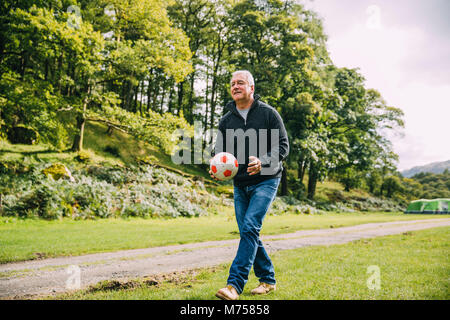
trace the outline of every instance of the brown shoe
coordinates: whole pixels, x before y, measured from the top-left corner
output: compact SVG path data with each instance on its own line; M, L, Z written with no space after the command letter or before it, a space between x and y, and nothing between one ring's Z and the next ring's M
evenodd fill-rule
M267 283L260 282L259 286L251 291L252 294L255 295L261 295L266 294L272 291L275 291L276 289L276 285L267 284Z
M239 295L234 287L230 285L227 285L227 287L221 289L216 293L216 297L217 297L223 300L237 300L239 299Z

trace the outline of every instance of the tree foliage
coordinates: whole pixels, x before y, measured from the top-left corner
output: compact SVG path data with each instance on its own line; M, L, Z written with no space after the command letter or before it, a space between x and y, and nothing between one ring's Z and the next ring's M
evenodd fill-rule
M144 81L151 82L151 69L157 69L175 81L181 81L192 69L189 60L191 54L187 44L187 39L181 30L172 27L165 10L165 1L149 0L147 1L107 1L55 3L36 3L26 8L9 7L8 18L5 23L9 32L2 35L4 42L0 83L2 108L1 115L4 131L21 123L39 131L43 140L61 149L73 142L74 149L81 149L84 125L87 109L101 110L102 106L119 107L137 112L136 102L131 99L136 96L137 88ZM99 11L109 7L115 14L109 16ZM111 28L112 35L105 36L105 28ZM75 123L66 119L76 119ZM140 112L144 115L149 112ZM99 15L101 19L95 19Z
M283 190L301 198L306 190L310 199L314 198L317 182L329 177L343 183L346 189L364 187L376 194L394 196L417 187L412 181L400 181L402 188L398 187L395 173L397 157L384 133L403 126L403 111L387 104L377 90L366 87L364 78L358 69L340 68L333 65L326 48L327 37L317 14L293 0L75 0L29 1L2 1L0 24L0 138L8 136L15 126L26 126L38 132L41 140L61 149L71 147L75 150L82 150L85 121L101 121L118 130L124 130L169 152L175 143L169 139L171 131L181 128L190 131L194 121L201 121L204 132L216 127L224 106L229 100L229 73L239 69L248 69L254 75L257 93L280 112L285 122L292 150L285 166L297 170L295 177L283 178ZM309 177L307 189L302 185L306 173Z
M415 175L410 179L404 178L403 180L405 183L407 190L413 192L413 195L417 198L431 199L438 198L450 198L450 173L448 169L441 174L427 173L419 173Z

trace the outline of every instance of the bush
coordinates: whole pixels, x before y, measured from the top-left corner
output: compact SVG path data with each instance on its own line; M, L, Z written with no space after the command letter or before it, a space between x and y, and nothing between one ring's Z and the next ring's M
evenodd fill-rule
M42 171L42 173L49 177L51 177L56 180L58 180L62 178L67 179L74 181L70 171L69 171L65 165L58 163L51 165Z
M47 177L41 172L49 164L41 164L34 167L26 174L10 176L0 176L3 198L3 215L52 219L71 217L75 219L84 219L133 216L138 217L176 217L181 216L190 217L207 215L209 209L222 204L227 204L225 200L210 194L191 181L175 173L169 172L163 169L144 166L140 169L131 168L90 166L76 170L72 170L73 182L64 179L56 180Z
M82 150L78 152L76 157L74 158L78 161L84 163L89 163L91 161L92 157L92 153L85 150Z
M8 132L8 140L13 144L23 144L32 145L38 142L39 135L37 131L31 128L24 125L18 125L16 126L11 128Z
M62 215L57 206L59 199L56 191L52 185L42 184L37 188L19 198L15 205L10 208L9 206L5 206L5 213L10 216L13 212L20 217L38 217L48 219L60 218Z

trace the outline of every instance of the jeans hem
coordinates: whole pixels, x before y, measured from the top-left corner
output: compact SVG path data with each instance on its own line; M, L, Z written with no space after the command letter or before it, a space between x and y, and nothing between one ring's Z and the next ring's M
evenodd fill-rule
M265 283L271 285L276 285L276 281L274 280L259 279L260 284L261 283Z

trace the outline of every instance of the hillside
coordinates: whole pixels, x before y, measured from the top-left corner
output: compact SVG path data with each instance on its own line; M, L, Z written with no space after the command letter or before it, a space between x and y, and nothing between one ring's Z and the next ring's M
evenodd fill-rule
M442 173L438 174L428 172L426 173L422 172L415 175L410 179L417 181L420 185L420 193L418 194L418 198L428 199L441 198L450 198L450 171L448 169Z
M429 172L430 173L438 174L442 173L446 170L444 169L449 169L450 171L450 160L446 160L448 161L438 162L434 162L426 165L413 167L413 168L402 171L401 172L401 173L404 177L409 178L417 174L422 172L425 173Z
M94 165L98 164L123 167L128 166L137 166L143 161L177 172L209 179L208 173L198 167L191 165L177 165L172 162L170 156L166 154L158 148L142 141L137 141L128 134L115 130L111 133L108 133L107 126L102 124L87 122L84 144L84 154L89 158L88 163ZM5 141L0 141L0 162L18 162L28 164L39 162L50 162L48 163L60 162L78 167L85 165L77 160L78 154L70 151L60 152L45 144L31 145L11 144Z
M230 182L220 183L211 180L206 169L192 165L175 165L169 156L156 147L135 139L127 134L118 131L108 134L105 125L89 123L86 127L84 151L79 153L69 151L59 152L46 145L19 145L0 140L0 211L0 215L14 215L22 217L37 217L49 219L68 217L83 219L132 216L149 217L167 217L208 215L232 210L232 199L233 189ZM392 201L377 198L362 190L352 190L346 193L341 183L325 181L318 184L315 201L296 199L292 196L278 197L272 207L271 214L300 213L306 214L321 213L328 211L341 212L364 211L403 211L402 207ZM72 174L71 180L59 179L46 179L43 173L46 168L55 163L64 164Z

